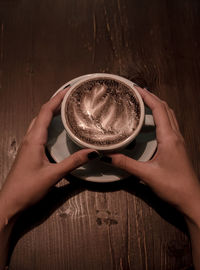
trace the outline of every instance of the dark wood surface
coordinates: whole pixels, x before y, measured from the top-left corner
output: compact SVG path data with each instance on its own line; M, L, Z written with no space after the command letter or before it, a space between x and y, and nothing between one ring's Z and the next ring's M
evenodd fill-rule
M119 74L153 90L160 97L166 100L175 111L193 163L198 176L200 172L199 154L200 92L200 0L194 0L109 0L36 0L32 1L22 0L0 0L0 165L1 183L3 183L15 156L21 140L29 122L38 112L41 105L66 81L83 74L98 72L105 72ZM183 220L176 212L154 196L148 188L137 184L136 178L132 177L126 181L104 186L94 185L73 180L71 182L64 180L38 205L27 211L21 218L14 233L13 244L17 241L10 262L10 270L52 270L56 269L89 270L96 269L173 270L188 269L192 264L190 246Z

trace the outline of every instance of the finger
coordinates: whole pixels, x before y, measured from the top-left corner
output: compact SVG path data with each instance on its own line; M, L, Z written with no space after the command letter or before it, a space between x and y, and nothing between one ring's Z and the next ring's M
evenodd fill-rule
M167 106L166 105L166 110L168 114L169 119L173 130L176 132L177 130L173 117L171 111L173 110Z
M177 131L180 131L179 125L177 119L173 110L171 108L170 112L171 112L172 119L173 117L174 124L176 128Z
M61 103L56 109L54 112L54 115L58 115L60 113L61 107ZM68 85L62 90L66 90L66 92L70 89L70 85ZM52 99L54 97L53 95Z
M142 97L144 101L149 107L152 111L154 119L156 126L157 135L158 139L161 138L167 134L171 132L172 129L169 117L168 116L166 109L165 102L164 102L154 95L145 89L139 88L141 87L136 87L136 88Z
M34 141L43 144L46 142L47 136L47 129L57 108L59 107L62 101L62 100L66 93L68 89L64 89L58 93L46 103L41 107L40 111L33 124L31 128L32 141Z
M166 102L163 102L164 106L165 106L166 112L167 112L170 123L171 126L174 131L176 131L176 128L173 117L172 116L172 112L171 114L172 109L170 108Z
M168 114L168 115L172 128L175 132L179 132L179 127L174 111L168 106L166 102L164 104L166 108L166 110Z
M36 118L37 117L33 118L27 130L26 134L28 134L32 128L35 122Z
M61 162L56 164L52 164L50 172L54 177L55 181L54 179L55 183L56 181L75 169L86 163L90 160L95 159L99 157L99 153L93 149L83 149L74 153L70 156L65 159Z
M61 102L67 91L67 89L64 89L58 93L46 103L42 106L38 116L35 123L35 126L39 126L45 128L47 128L49 125L51 121L54 111L58 108L61 103Z
M149 168L148 164L140 161L137 161L129 157L122 154L117 153L115 154L110 154L107 156L111 158L111 162L110 163L116 167L117 167L126 171L131 174L132 174L145 181L147 181L147 180L151 174L151 170ZM103 158L100 159L103 160Z

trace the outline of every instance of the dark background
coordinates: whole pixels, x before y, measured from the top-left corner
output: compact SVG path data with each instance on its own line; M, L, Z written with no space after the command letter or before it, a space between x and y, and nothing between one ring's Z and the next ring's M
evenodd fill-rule
M22 138L30 121L38 112L40 107L59 87L72 78L88 73L105 72L121 75L131 79L142 86L147 86L157 95L168 102L175 112L187 145L189 154L198 175L200 171L199 156L200 90L200 0L194 0L78 0L0 0L0 178L2 184L15 157ZM126 181L104 186L83 183L72 179L71 183L64 180L38 205L28 210L20 219L13 235L13 246L19 238L11 258L10 269L16 270L93 269L177 270L186 269L192 266L191 251L182 216L154 196L148 188L138 184L134 176Z

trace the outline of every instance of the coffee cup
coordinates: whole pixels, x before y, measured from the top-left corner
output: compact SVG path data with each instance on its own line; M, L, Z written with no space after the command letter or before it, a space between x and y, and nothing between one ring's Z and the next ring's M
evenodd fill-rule
M101 73L96 73L89 76L85 76L73 84L67 92L63 100L61 107L61 116L63 124L68 136L70 137L72 141L82 148L91 148L99 151L108 152L118 151L124 148L134 140L139 133L144 123L147 125L153 125L153 117L148 118L145 115L144 103L138 91L132 82L120 76L111 74Z

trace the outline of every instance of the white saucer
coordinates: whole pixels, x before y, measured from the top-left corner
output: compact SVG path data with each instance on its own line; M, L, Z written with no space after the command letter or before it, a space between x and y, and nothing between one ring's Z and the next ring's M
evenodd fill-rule
M48 140L46 145L49 152L53 158L56 162L60 162L73 153L81 149L76 144L71 141L67 135L62 123L60 115L53 118L48 130ZM94 160L82 166L71 172L72 175L78 178L89 181L94 182L113 182L126 178L130 175L122 170L116 168L111 165L102 162L98 160ZM130 157L140 161L147 161L151 158L155 151L157 146L156 135L155 130L155 126L144 126L140 133L132 143L125 149L120 152ZM55 94L68 86L73 84L80 79L85 77L89 77L94 74L89 75L84 75L74 79L68 82L58 89ZM151 115L151 112L146 106L145 111L146 115Z

